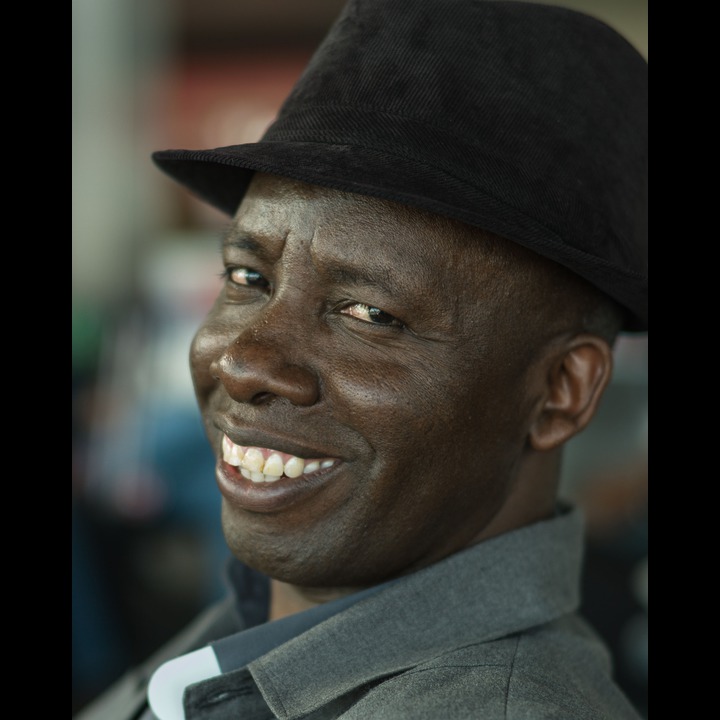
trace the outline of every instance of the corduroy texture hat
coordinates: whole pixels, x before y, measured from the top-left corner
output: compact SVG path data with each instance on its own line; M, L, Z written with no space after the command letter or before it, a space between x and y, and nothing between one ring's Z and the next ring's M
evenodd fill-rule
M166 150L152 154L156 165L203 200L229 214L234 214L255 170L338 189L390 199L445 215L499 234L571 269L617 300L628 312L625 331L647 330L647 62L631 44L608 25L588 15L562 7L505 0L349 0L284 103L276 119L259 142L202 150Z

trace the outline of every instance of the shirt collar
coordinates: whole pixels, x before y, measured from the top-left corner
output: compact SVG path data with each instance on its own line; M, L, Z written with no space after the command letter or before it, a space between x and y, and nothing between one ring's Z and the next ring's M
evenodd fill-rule
M210 643L222 672L228 672L242 667L334 615L348 608L353 604L381 590L395 581L376 586L318 605L298 613L269 622L262 623ZM249 609L246 601L244 607Z

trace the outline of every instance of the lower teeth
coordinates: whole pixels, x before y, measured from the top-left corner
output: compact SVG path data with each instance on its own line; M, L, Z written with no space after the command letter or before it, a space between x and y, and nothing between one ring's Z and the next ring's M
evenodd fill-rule
M267 475L261 472L257 471L250 471L243 467L240 467L239 469L241 473L245 478L250 480L255 483L270 482L276 481L285 476L279 476Z

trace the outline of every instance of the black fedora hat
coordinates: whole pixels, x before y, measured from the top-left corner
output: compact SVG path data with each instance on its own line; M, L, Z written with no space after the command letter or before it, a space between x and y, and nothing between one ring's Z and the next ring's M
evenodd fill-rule
M152 154L157 166L200 198L228 214L234 214L255 170L343 190L386 198L439 213L502 235L566 266L617 300L627 310L626 331L647 330L647 61L624 37L599 19L564 7L508 0L349 0L260 142L199 150L164 150Z

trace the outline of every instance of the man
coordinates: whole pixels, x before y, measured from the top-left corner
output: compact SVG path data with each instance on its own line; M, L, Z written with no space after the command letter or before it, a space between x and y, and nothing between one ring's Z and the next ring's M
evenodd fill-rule
M235 560L228 570L233 593L88 710L82 718L428 718L624 719L640 717L614 682L608 651L578 614L583 526L578 510L557 501L563 445L590 423L612 375L612 347L618 333L647 330L647 63L620 35L592 17L562 8L498 0L350 0L261 142L211 150L163 151L153 157L162 170L232 218L223 242L224 288L193 342L190 363L199 406L217 463L223 530Z

